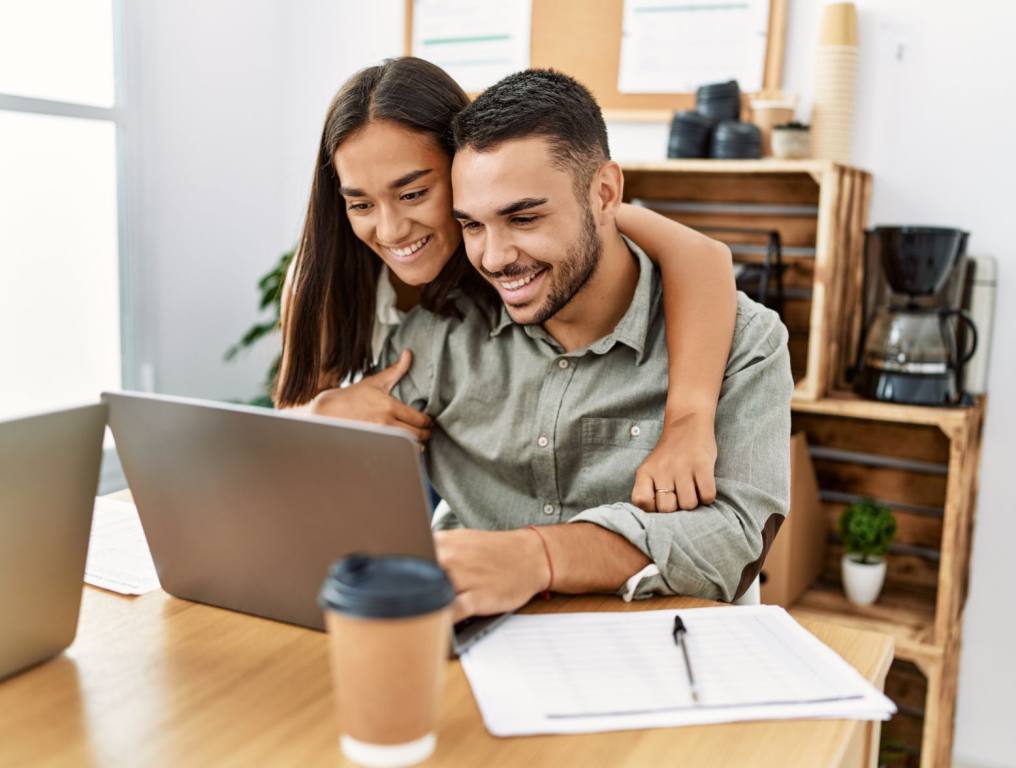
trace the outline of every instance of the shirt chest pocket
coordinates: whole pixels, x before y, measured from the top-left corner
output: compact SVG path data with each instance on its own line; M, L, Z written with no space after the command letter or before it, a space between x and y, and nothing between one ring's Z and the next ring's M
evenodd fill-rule
M654 449L662 433L663 421L596 417L584 417L581 421L581 436L583 453L620 448L637 450L648 453Z

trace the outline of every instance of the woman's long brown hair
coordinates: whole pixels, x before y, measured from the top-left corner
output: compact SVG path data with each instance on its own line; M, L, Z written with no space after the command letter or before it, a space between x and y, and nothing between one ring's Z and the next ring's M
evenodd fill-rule
M454 152L452 118L470 102L460 87L440 68L419 58L401 57L360 71L346 82L330 104L322 133L308 209L291 279L291 292L282 316L283 343L282 362L274 393L275 406L284 407L305 404L324 388L336 385L348 376L368 370L372 364L371 345L376 306L376 293L381 265L379 257L353 233L339 189L340 183L332 161L337 148L346 138L373 120L389 120L435 140L451 156ZM421 291L421 305L440 314L458 315L449 295L457 287L472 295L490 296L490 287L469 264L461 244L439 275Z

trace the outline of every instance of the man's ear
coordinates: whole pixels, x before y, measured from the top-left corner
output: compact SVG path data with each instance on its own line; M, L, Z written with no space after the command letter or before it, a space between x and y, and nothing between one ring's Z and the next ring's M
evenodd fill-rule
M609 159L598 170L594 176L591 189L594 212L598 215L614 216L623 200L623 173L619 164Z

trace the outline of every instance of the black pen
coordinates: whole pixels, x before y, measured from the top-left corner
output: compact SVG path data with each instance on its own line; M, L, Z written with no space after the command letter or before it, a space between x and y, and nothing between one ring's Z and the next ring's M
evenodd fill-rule
M673 630L672 634L675 644L681 648L685 663L693 701L697 704L699 703L698 693L691 666L686 641L687 630L680 616L675 614Z

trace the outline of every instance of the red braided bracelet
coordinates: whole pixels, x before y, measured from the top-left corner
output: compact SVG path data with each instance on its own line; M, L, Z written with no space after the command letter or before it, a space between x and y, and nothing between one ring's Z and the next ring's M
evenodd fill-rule
M543 590L542 595L545 600L549 600L554 580L554 572L553 565L548 546L545 539L538 529L536 525L528 525L527 528L532 530L540 540L546 556L549 572L549 579L547 587Z

